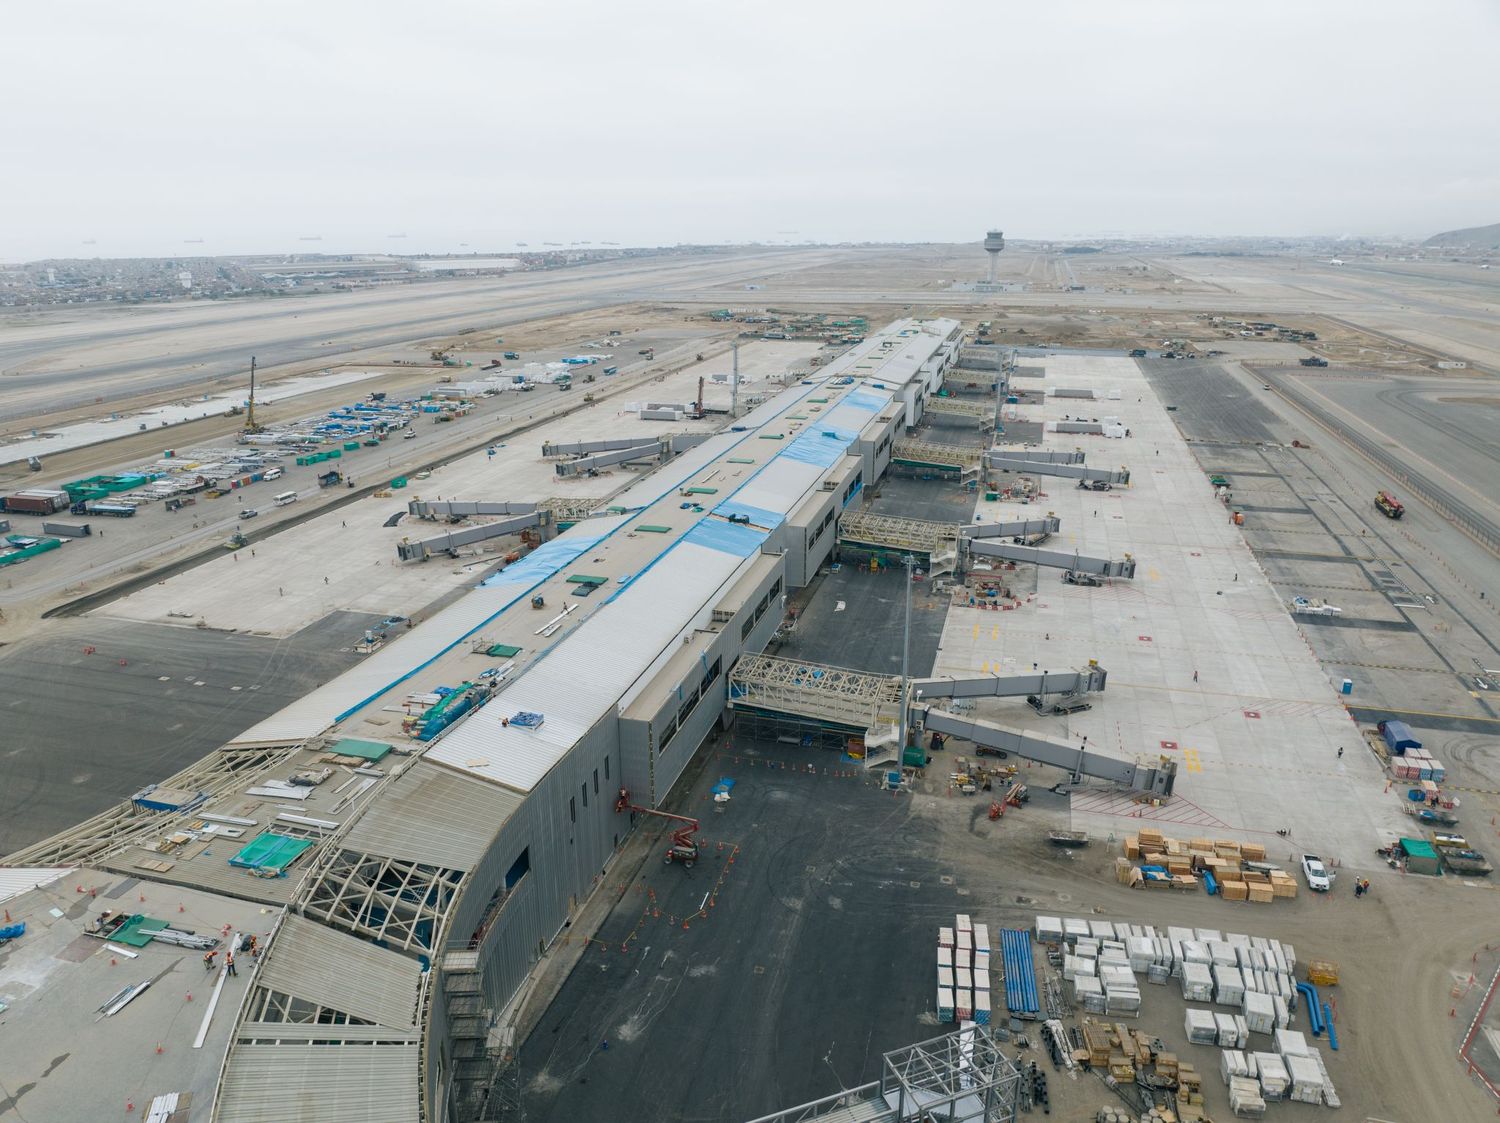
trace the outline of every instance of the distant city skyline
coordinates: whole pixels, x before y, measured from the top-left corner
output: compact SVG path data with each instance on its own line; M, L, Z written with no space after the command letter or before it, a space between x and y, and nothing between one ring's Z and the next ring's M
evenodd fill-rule
M1491 64L1500 10L1482 0L1439 0L1420 9L1386 0L1269 1L1249 9L1160 0L1149 9L1090 0L1027 7L941 0L897 25L864 5L762 3L755 11L647 0L635 5L517 3L489 6L442 0L417 10L385 0L295 6L274 1L244 13L174 0L137 8L83 0L66 8L24 5L8 14L0 68L13 108L0 128L8 171L0 260L315 252L492 252L588 237L634 246L762 241L977 242L993 224L1019 240L1123 235L1413 237L1500 220L1500 144L1493 143L1500 70Z

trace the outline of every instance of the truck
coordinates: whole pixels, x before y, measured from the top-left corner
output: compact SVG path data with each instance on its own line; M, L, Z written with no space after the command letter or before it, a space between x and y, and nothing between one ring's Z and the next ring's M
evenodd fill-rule
M1292 601L1292 610L1294 614L1337 617L1341 615L1342 609L1321 599L1308 598L1304 596L1295 596Z
M70 502L67 492L47 489L24 489L5 497L4 508L7 512L32 514L49 515L69 507Z
M515 351L505 351L502 357L506 360L514 361L520 359L520 354Z
M1311 356L1300 360L1300 365L1305 367L1324 368L1329 366L1328 361L1317 356Z
M1332 887L1333 875L1317 855L1304 854L1301 859L1302 871L1310 889L1319 892L1326 892Z
M84 503L84 513L89 515L111 517L133 517L138 510L135 506L127 503L92 500Z
M1404 514L1404 506L1388 491L1382 490L1377 492L1374 502L1377 509L1389 519L1401 519Z

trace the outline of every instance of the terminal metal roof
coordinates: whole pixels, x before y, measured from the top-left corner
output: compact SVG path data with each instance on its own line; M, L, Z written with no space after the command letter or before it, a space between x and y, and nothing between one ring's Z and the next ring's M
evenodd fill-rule
M415 959L295 915L287 916L275 938L276 954L269 956L254 978L257 985L393 1029L415 1031L422 967Z

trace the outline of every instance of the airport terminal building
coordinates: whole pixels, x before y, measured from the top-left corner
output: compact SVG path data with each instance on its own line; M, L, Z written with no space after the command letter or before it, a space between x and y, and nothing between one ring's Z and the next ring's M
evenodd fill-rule
M761 652L783 619L786 593L809 583L834 550L837 519L887 472L894 444L913 426L957 359L962 330L955 320L899 320L615 495L606 506L483 581L353 668L237 737L216 754L112 811L12 858L33 868L3 870L13 891L101 893L155 908L167 900L231 933L259 931L264 947L238 1010L222 1003L204 1019L199 1048L157 1052L161 1085L214 1100L213 1118L228 1123L275 1119L445 1121L491 1073L490 1031L537 961L593 890L631 829L632 814L615 810L622 788L635 805L659 807L705 740L728 719L728 676L743 654ZM12 1010L40 1054L71 1034L55 1005L51 1020ZM94 994L69 973L105 971L93 961L49 966L61 1002ZM148 994L142 1010L170 1025L181 1010ZM409 722L412 698L441 690L420 727ZM99 1032L82 1046L106 1054L118 1037ZM196 841L162 846L177 831ZM50 1117L40 1097L33 1117Z

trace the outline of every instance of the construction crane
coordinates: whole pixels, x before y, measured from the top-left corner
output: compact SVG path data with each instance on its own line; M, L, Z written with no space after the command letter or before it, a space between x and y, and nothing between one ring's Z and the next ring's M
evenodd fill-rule
M701 374L698 380L698 392L694 407L693 419L701 419L705 416L704 399L705 379Z
M614 807L617 813L628 811L662 818L684 824L672 830L671 841L664 854L664 864L670 865L675 861L681 862L684 868L691 869L699 856L700 848L695 836L701 826L697 819L670 813L631 803L629 790L621 787Z
M256 423L254 410L255 402L256 358L252 355L250 367L250 391L247 403L246 422L242 430L246 433L259 433L264 429Z

